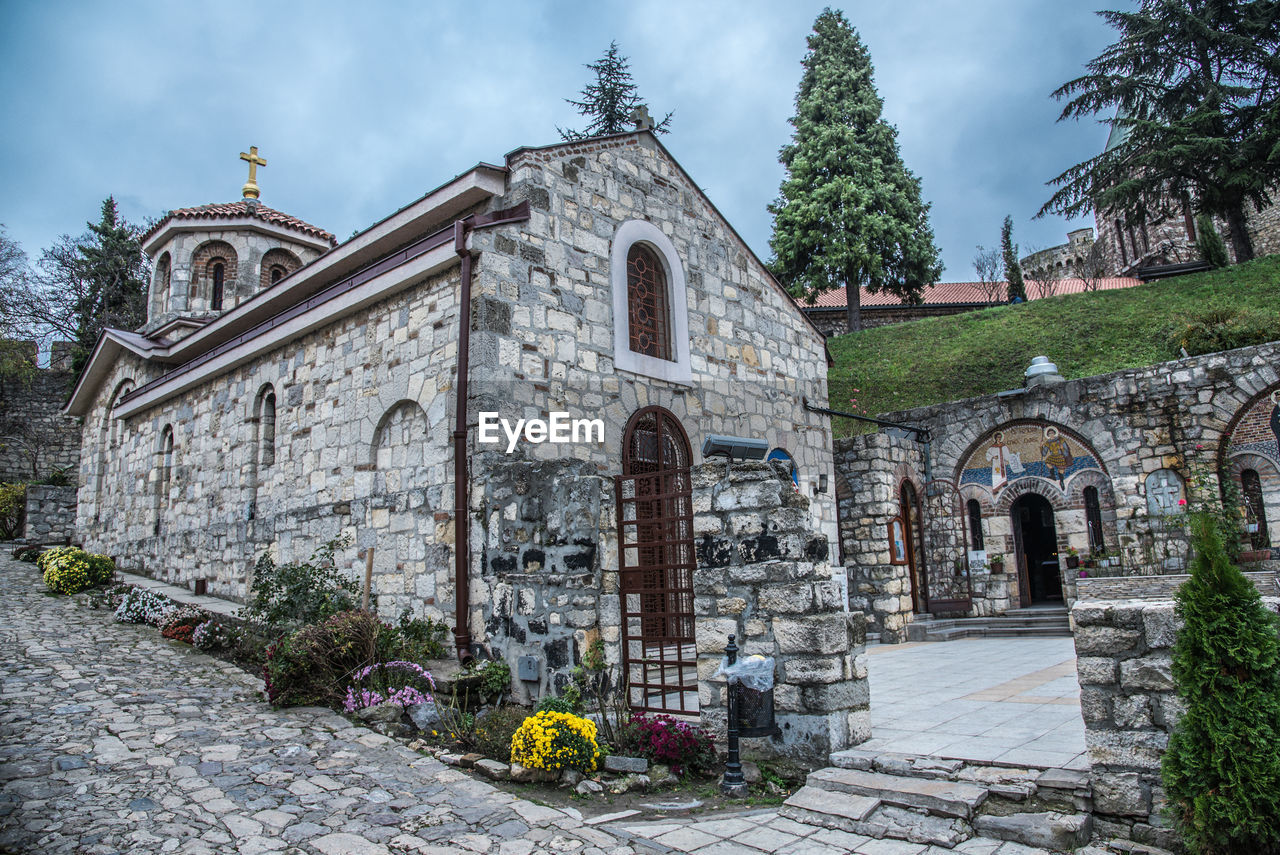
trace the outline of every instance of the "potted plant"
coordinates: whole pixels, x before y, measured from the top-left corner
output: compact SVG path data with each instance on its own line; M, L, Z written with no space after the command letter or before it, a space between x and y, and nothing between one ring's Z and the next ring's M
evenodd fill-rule
M1068 568L1075 569L1079 567L1080 563L1079 551L1073 546L1068 546L1066 553L1066 563Z
M1000 574L1004 572L1004 556L998 552L988 557L988 563L991 574Z

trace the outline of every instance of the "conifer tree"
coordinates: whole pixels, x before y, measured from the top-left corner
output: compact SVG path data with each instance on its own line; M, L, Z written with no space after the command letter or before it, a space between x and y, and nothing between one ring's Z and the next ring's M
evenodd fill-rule
M627 57L620 55L615 40L599 61L585 65L596 74L596 81L583 88L581 101L564 99L583 115L592 118L591 123L582 131L557 129L563 140L569 141L625 132L635 127L632 115L635 110L646 106L639 97L629 69ZM669 126L673 113L668 113L660 122L655 122L652 129L656 133L669 133Z
M1113 127L1113 144L1100 154L1068 169L1051 182L1059 187L1040 212L1074 216L1093 210L1122 211L1136 222L1160 212L1169 200L1192 195L1199 210L1225 220L1237 262L1252 259L1254 252L1246 222L1246 205L1269 205L1280 175L1280 3L1276 0L1143 0L1132 10L1098 12L1118 33L1118 40L1087 64L1088 73L1062 85L1052 96L1066 101L1059 120L1105 115Z
M1178 589L1176 613L1184 623L1177 636L1173 652L1172 674L1186 709L1172 735L1161 765L1171 813L1191 852L1207 855L1275 855L1280 852L1280 636L1276 616L1265 607L1256 588L1229 560L1214 521L1209 513L1201 512L1192 516L1192 540L1195 552L1190 579Z
M1018 258L1018 246L1012 242L1012 229L1013 225L1011 216L1006 216L1002 227L1001 244L1005 279L1007 283L1007 297L1010 302L1017 300L1025 302L1027 298L1023 273Z
M137 229L121 219L113 196L103 201L99 223L88 223L89 233L80 243L75 264L79 277L86 287L76 306L76 351L72 366L78 371L87 359L103 329L108 328L134 329L146 321L147 265Z
M812 302L823 292L847 287L849 331L861 329L860 286L873 293L888 292L910 303L919 301L925 287L937 281L942 269L918 179L902 164L894 128L881 118L883 103L875 89L870 55L842 13L827 8L816 19L802 66L804 70L795 100L793 141L781 149L780 159L787 171L777 199L768 207L774 218L772 270L793 294Z

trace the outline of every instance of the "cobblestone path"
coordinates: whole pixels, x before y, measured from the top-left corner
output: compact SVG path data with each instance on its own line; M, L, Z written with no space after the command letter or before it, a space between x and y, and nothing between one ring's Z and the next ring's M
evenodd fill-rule
M815 829L758 809L733 815L670 818L649 822L634 816L611 823L519 799L321 708L273 710L259 696L260 681L232 666L164 638L152 628L114 623L107 612L88 609L85 597L46 597L34 566L0 556L0 849L0 853L290 853L294 855L387 855L399 852L590 855L685 852L797 855L934 855L948 850ZM1014 844L974 839L951 851L1003 855L1041 852Z

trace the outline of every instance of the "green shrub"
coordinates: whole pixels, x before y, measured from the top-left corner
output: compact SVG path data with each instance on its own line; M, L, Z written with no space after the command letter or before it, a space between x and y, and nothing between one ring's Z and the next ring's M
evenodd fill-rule
M517 705L505 705L495 709L481 719L477 725L475 739L476 749L488 757L504 762L509 762L511 754L513 737L530 714L528 709Z
M387 629L386 625L367 612L348 610L330 616L321 623L305 626L267 649L264 673L268 698L274 706L293 706L317 704L338 708L345 702L347 689L356 673L378 661L379 635Z
M36 563L43 550L38 547L27 547L19 550L15 556L17 560L29 563Z
M359 588L355 581L345 576L334 564L334 553L351 541L343 537L326 542L316 550L308 561L276 564L269 553L264 553L255 564L252 588L252 599L241 612L245 620L268 628L276 633L282 633L306 625L319 623L336 614L356 608Z
M1224 240L1217 231L1211 217L1206 214L1201 214L1196 219L1196 227L1197 231L1196 246L1203 260L1215 268L1222 268L1229 265L1229 258Z
M1229 560L1210 514L1196 513L1192 520L1192 540L1195 550L1190 579L1176 592L1177 614L1183 621L1173 649L1173 677L1186 708L1172 735L1161 766L1171 814L1190 851L1210 855L1280 853L1280 636L1276 618L1264 605L1257 590Z
M25 495L26 485L19 483L5 483L0 485L0 540L10 540L18 536L21 531L25 509Z
M89 564L91 577L94 584L105 584L110 582L114 576L116 569L116 565L110 557L99 554L85 553L86 559Z
M412 618L410 611L406 608L401 614L394 628L401 646L400 655L407 660L420 663L428 660L445 658L448 652L444 642L449 632L449 627L442 622L438 622L429 617L424 619Z
M1226 306L1208 308L1181 320L1171 336L1174 347L1184 350L1191 356L1224 351L1268 342L1280 339L1280 316Z
M573 714L577 715L581 714L580 703L574 704L572 700L565 697L549 696L545 696L538 701L536 708L536 712L549 711Z

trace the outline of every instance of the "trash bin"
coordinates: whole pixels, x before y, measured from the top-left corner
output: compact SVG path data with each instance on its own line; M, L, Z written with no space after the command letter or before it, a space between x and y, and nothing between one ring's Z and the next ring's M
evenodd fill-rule
M774 660L770 657L754 655L732 663L727 655L723 660L716 674L727 676L730 691L736 693L736 713L738 734L742 737L772 736L778 731L775 722L773 693L774 685Z

